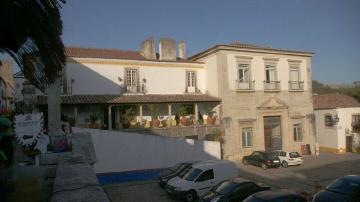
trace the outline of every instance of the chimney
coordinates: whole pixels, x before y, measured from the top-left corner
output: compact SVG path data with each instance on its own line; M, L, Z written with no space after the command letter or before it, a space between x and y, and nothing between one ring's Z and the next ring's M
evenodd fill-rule
M140 54L144 57L148 59L152 59L155 60L156 58L156 53L154 43L154 41L152 37L148 37L148 38L144 40L141 44Z
M159 44L159 52L160 58L158 59L163 60L172 61L176 61L176 41L172 39L166 38L161 38Z
M184 59L186 59L186 44L184 42L180 42L178 45L178 50L179 58Z

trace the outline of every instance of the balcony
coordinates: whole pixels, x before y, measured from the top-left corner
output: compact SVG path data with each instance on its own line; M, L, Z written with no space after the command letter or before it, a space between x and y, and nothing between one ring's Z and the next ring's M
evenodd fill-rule
M304 82L302 81L289 81L289 90L292 91L303 91L304 89Z
M134 83L131 85L125 84L125 93L134 94L142 94L146 93L146 84L142 82L137 82L139 83Z
M264 90L267 91L280 91L280 81L264 81Z
M242 81L236 80L235 83L235 89L238 91L254 91L255 89L255 81Z

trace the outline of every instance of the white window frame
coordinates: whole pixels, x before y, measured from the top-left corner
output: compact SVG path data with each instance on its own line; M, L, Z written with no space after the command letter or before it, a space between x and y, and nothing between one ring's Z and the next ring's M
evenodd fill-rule
M297 142L301 142L303 141L302 128L302 124L300 123L297 123L293 124L293 129L294 141Z
M246 127L248 128L243 128L241 129L242 147L245 148L249 148L253 147L253 137L252 128L250 127Z
M237 79L238 77L237 81L240 82L250 82L251 80L250 68L250 64L248 63L238 63L237 74L238 74ZM247 78L245 78L245 73L246 71L244 70L247 70ZM242 76L244 77L240 78L240 72L242 72Z
M186 86L189 87L196 87L197 84L196 79L196 71L186 71Z
M138 69L132 68L126 68L126 81L125 81L127 86L136 86L138 82L138 75L139 77L138 73L139 73Z
M289 73L289 81L292 82L300 82L301 80L301 75L300 68L299 66L291 65L290 64ZM296 71L297 73L297 77L296 79L298 80L293 80L292 77L292 72L293 72Z
M266 63L265 66L265 82L268 83L274 82L277 81L277 67L275 63ZM272 81L270 77L270 72L271 70L274 71L274 77ZM269 71L269 79L268 81L267 75L267 71Z

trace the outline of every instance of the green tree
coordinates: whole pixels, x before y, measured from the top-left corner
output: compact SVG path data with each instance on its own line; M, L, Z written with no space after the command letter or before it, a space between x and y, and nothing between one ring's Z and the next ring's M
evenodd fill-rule
M1 21L0 32L0 53L8 53L17 63L27 79L43 91L45 86L55 81L65 64L64 46L60 36L62 33L62 24L59 9L66 0L0 0L0 17Z

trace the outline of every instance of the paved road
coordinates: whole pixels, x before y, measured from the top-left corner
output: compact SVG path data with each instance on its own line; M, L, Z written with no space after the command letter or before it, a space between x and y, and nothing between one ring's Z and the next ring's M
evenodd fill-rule
M300 192L305 191L311 193L313 192L315 183L325 186L335 179L342 176L352 174L360 175L360 154L349 153L340 155L328 153L322 153L318 156L308 156L304 157L304 163L300 166L293 166L286 168L276 168L265 170L263 170L259 167L248 165L244 165L240 162L237 163L239 170L239 174L241 177L265 183L278 188L285 188Z

